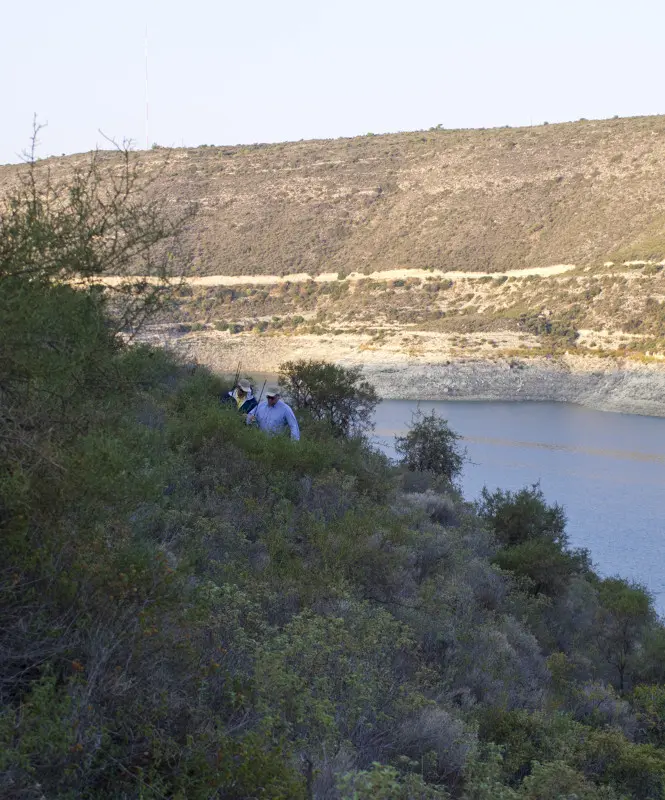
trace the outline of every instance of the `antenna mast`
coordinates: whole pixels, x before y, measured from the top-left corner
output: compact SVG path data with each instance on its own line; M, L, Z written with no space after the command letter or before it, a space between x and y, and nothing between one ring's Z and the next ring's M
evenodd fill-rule
M149 148L149 97L148 86L149 88L148 79L148 25L146 21L145 34L145 127L146 149L147 151Z

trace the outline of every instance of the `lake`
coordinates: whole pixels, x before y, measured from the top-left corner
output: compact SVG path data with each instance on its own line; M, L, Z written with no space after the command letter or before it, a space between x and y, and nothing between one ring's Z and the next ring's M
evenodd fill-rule
M571 545L587 548L600 575L617 575L642 582L653 595L658 612L665 615L665 516L662 509L665 498L665 419L660 418L600 412L571 404L540 402L480 402L420 401L420 408L427 413L434 408L462 438L470 459L461 478L466 499L477 499L482 486L515 490L539 481L547 501L563 504L568 518L567 529ZM419 404L415 401L385 400L377 407L375 436L378 444L393 456L392 436L404 432Z

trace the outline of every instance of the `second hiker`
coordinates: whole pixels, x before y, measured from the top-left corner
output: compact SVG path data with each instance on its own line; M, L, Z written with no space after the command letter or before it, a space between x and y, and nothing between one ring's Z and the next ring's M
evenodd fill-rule
M232 391L228 392L225 399L228 398L227 402L234 401L239 412L247 414L255 409L257 405L257 401L254 396L251 385L247 380L241 379L237 384Z

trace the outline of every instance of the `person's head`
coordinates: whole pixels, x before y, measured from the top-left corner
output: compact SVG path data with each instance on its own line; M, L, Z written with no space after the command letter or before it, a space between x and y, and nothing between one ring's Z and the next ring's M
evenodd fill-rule
M266 393L266 397L268 405L272 407L276 404L280 397L278 390L270 390Z
M244 395L248 394L251 390L251 386L248 380L240 380L237 385L237 389L238 393Z

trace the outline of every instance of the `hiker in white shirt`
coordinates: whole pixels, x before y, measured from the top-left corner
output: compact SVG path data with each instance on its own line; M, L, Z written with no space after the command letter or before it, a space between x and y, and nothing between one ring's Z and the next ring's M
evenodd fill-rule
M247 424L251 424L256 421L260 429L272 435L283 432L288 427L292 441L297 441L301 438L297 420L290 406L280 399L279 391L271 390L266 393L266 400L262 402L252 411L247 415Z

